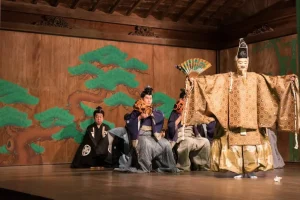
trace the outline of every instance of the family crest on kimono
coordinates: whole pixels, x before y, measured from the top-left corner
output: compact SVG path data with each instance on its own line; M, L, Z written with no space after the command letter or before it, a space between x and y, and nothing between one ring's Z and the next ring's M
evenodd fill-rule
M217 122L214 138L211 149L210 167L212 171L230 171L236 173L235 178L249 177L250 178L258 178L253 172L260 171L265 171L273 169L273 159L271 146L266 131L277 122L278 129L282 131L299 133L299 87L297 75L275 76L270 76L247 71L249 62L247 43L241 38L236 58L236 72L225 73L221 74L202 76L198 75L186 79L186 91L189 91L187 99L189 100L185 108L187 125L200 124L206 124L216 120Z
M119 148L116 143L113 143L113 139L108 132L110 129L107 124L103 123L104 117L104 111L99 105L93 113L94 119L94 123L90 124L87 128L81 144L78 148L71 165L72 168L84 168L88 167L100 169L100 168L113 166L118 159L120 155Z
M115 170L121 171L140 172L150 172L154 170L160 172L180 172L176 167L176 163L173 154L170 143L162 136L162 130L164 122L164 116L162 112L153 108L152 101L152 93L153 89L148 85L141 94L140 99L136 101L133 107L135 109L129 114L125 116L126 123L126 129L113 129L109 132L114 135L123 137L127 134L130 141L129 142L132 147L135 151L130 151L130 154L136 152L137 160L137 166L133 166L132 159L133 155L129 155L127 161L129 163L120 163L120 167ZM123 161L126 159L122 159Z
M181 89L180 98L174 106L174 110L171 113L168 122L168 138L171 142L171 144L174 148L176 152L177 158L177 167L182 170L186 171L195 170L209 170L210 143L208 139L201 136L197 129L197 125L183 127L182 123L182 117L183 119L182 113L185 101L186 94L184 89Z

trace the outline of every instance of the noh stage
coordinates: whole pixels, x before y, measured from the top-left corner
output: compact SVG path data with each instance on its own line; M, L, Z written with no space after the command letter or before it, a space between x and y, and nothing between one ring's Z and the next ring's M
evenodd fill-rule
M123 116L131 111L135 101L139 99L145 86L149 85L154 88L153 105L162 111L166 123L178 97L180 89L185 87L185 76L174 67L188 59L200 58L209 62L212 66L200 75L212 75L236 71L236 63L235 59L239 38L244 38L249 46L249 72L278 76L296 73L300 78L300 38L300 0L146 0L2 0L0 8L0 118L0 178L0 200L48 199L147 200L201 200L205 199L228 200L289 200L300 199L300 149L294 149L294 134L277 132L278 150L287 164L283 169L257 173L259 179L247 179L235 180L232 173L188 172L176 174L166 174L150 173L144 174L122 173L111 170L70 169L70 163L83 139L87 127L94 122L93 110L100 105L105 111L105 121L111 128L124 127L125 123ZM282 177L281 182L274 182L275 176Z
M258 179L248 179L234 180L229 173L195 172L175 174L160 174L156 173L142 174L138 174L114 172L110 170L94 171L87 169L70 169L68 165L53 165L14 167L2 167L0 171L0 199L85 199L128 199L132 200L137 199L155 199L159 200L178 199L218 199L227 200L253 199L257 200L262 199L266 199L279 200L298 199L300 194L300 163L295 164L289 163L282 169L277 169L270 172L258 172ZM275 175L282 177L281 182L274 182Z

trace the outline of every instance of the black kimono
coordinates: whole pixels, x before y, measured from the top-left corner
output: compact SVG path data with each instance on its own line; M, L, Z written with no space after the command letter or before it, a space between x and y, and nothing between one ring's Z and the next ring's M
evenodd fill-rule
M118 149L113 142L112 150L108 150L109 144L108 135L109 126L103 123L101 125L98 129L96 122L88 126L83 140L76 153L70 168L81 168L97 166L102 166L109 167L114 164L114 160L119 158L117 157L121 155L115 155L116 149Z

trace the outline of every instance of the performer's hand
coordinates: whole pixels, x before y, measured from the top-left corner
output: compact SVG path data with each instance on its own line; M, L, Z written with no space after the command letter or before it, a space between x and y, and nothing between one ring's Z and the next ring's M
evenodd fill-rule
M182 116L180 115L175 122L176 126L181 122L182 118Z
M296 78L295 75L292 75L290 78L291 81L295 81Z
M139 140L132 140L132 145L135 149L137 147L138 141Z
M174 141L170 141L169 140L172 150L175 145L177 143Z
M143 113L141 113L140 116L141 119L144 119L148 117L150 115Z
M188 76L187 77L190 82L193 82L193 79L195 78Z
M165 131L163 129L161 132L161 137L163 137L164 139L165 135Z
M179 122L182 120L182 115L180 113L179 116L177 119Z

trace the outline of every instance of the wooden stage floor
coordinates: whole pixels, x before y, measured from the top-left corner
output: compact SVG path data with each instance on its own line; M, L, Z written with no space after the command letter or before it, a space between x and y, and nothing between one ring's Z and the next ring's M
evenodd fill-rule
M12 167L0 167L0 200L9 199L44 199L35 197L29 198L18 196L10 196L15 193L8 194L6 189L39 196L52 199L97 199L102 200L106 199L141 200L145 199L172 200L182 199L186 200L193 199L198 200L202 199L235 200L248 199L259 200L264 199L277 200L295 200L300 199L300 164L289 164L283 169L279 169L267 172L259 172L257 180L246 179L234 180L229 173L198 172L182 173L177 175L152 173L146 174L133 174L108 171L91 171L87 169L76 170L68 168L68 165L55 165ZM273 180L276 175L283 178L279 184Z

